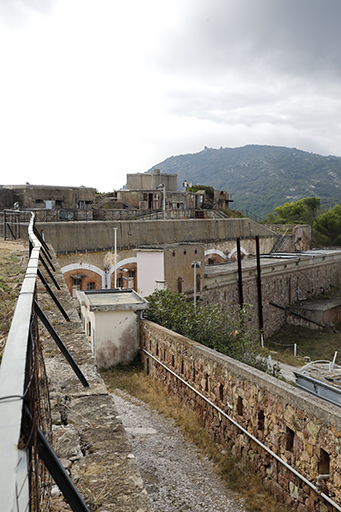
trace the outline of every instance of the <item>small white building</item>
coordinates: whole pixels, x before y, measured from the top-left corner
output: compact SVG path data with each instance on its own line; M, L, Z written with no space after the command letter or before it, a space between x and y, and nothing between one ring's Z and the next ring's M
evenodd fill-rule
M88 336L98 366L106 368L118 364L127 364L133 360L137 353L139 348L139 312L148 308L149 306L148 302L133 290L109 289L100 290L79 291L78 295L81 307L81 313L84 328Z

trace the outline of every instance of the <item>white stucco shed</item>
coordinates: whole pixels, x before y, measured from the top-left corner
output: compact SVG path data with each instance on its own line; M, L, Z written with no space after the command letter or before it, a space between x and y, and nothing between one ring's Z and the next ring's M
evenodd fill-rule
M109 289L78 292L81 309L82 321L89 340L97 363L99 367L108 367L122 363L127 364L133 360L139 348L138 329L139 316L137 312L147 309L149 305L147 301L133 290Z

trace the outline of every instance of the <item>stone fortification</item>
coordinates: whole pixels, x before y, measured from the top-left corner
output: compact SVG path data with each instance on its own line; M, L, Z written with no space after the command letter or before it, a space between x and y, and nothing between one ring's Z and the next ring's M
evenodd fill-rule
M190 219L178 220L124 221L91 221L87 222L45 223L37 222L38 231L44 230L45 238L54 248L57 254L67 253L100 251L114 249L114 228L118 227L117 238L117 246L119 250L135 248L141 246L156 246L182 242L191 243L215 243L221 240L234 240L238 237L254 240L255 235L259 234L261 243L261 252L266 253L270 252L278 236L267 228L249 219L203 219L199 220Z
M278 330L286 321L286 312L270 304L272 302L284 308L296 303L304 302L339 285L341 272L341 252L336 252L325 253L321 252L314 255L312 252L306 256L300 254L287 260L281 259L268 260L267 266L262 266L261 280L262 284L262 296L264 327L264 336L268 337ZM238 284L238 275L236 271L222 275L215 279L205 278L206 288L202 291L200 298L202 305L211 304L220 304L223 311L228 312L235 310L239 303ZM258 314L257 272L254 264L253 268L248 267L243 270L243 295L244 303L249 304L257 322Z
M319 474L329 473L329 479L323 483L323 492L337 503L341 501L341 420L339 408L248 366L172 332L144 319L141 331L141 346L204 395L278 456L302 475L315 486ZM321 496L253 441L243 432L151 358L142 352L146 369L166 390L198 415L208 432L221 444L228 447L238 460L246 463L262 477L265 487L292 510L300 512L327 512L326 502Z

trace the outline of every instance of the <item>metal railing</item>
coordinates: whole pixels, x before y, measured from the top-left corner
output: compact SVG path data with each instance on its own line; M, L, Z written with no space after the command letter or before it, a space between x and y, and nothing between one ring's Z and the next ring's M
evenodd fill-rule
M36 281L40 273L38 265L42 258L41 251L47 256L48 248L34 228L34 215L32 214L28 230L30 245L30 257L3 354L0 370L0 480L1 512L28 512L45 511L49 509L52 476L74 511L89 512L87 508L55 454L51 446L52 440L52 431L51 414L47 380L41 347L39 339L38 320L41 316L37 300ZM60 348L69 362L75 364L63 343L58 339ZM79 378L83 378L83 386L89 385L77 366ZM54 295L46 282L48 294ZM66 320L68 316L59 304ZM54 330L50 324L47 328Z
M337 511L341 512L341 506L338 504L322 491L321 493L322 486L320 480L323 479L329 479L329 475L319 475L316 484L309 480L293 467L252 434L239 423L229 414L228 414L190 384L174 371L172 370L152 354L142 347L141 351L181 382L206 402L220 414L223 416L240 431L260 447L269 455L287 469L296 477L330 504ZM226 402L227 409L233 409L232 405L228 402Z
M246 217L259 223L263 222L264 219L255 214L254 214L248 210L240 210L241 213Z
M12 210L6 209L0 211L0 237L6 240L17 240L23 237L23 235L27 236L27 232L29 223L31 216L31 212L21 212L17 210Z

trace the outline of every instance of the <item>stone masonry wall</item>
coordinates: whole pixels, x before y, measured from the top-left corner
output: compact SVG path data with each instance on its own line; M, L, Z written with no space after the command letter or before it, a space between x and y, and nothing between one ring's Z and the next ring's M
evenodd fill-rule
M329 473L330 477L323 485L322 491L340 505L341 499L341 420L339 408L292 386L144 319L141 330L141 348L146 350L204 395L283 460L301 474L315 486L319 474ZM262 477L265 487L291 510L301 512L326 512L333 509L318 493L302 481L228 420L150 357L141 351L146 370L173 396L195 412L207 430L216 441L229 448L239 461L244 461Z
M335 261L328 264L311 266L301 269L299 265L292 271L276 272L274 267L274 273L262 277L262 296L264 331L264 336L268 337L278 330L285 322L285 312L269 303L271 301L283 307L291 305L303 298L311 298L340 284L341 266L341 261ZM208 289L204 289L200 295L201 305L212 304L220 304L223 311L230 312L238 306L239 297L238 292L238 281L231 283L222 283ZM257 322L258 322L258 301L256 277L243 279L243 293L244 303L249 304Z

